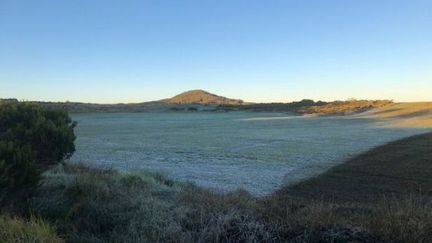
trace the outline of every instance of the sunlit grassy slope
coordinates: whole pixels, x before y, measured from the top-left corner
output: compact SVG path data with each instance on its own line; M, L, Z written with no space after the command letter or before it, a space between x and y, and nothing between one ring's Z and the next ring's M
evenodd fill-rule
M413 127L432 128L432 102L417 102L413 103L396 103L385 106L386 107L377 108L359 115L361 117L380 119L379 124L386 125L394 126Z
M344 115L353 114L379 108L385 107L389 105L394 104L389 100L349 100L345 101L338 101L330 102L326 104L322 105L318 105L308 106L299 110L300 113L307 114L313 114L330 116L333 115Z

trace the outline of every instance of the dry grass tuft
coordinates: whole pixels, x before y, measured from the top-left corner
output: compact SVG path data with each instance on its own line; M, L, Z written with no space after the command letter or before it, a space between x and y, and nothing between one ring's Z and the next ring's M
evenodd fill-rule
M384 198L374 209L370 217L365 219L367 227L375 234L381 236L382 239L387 242L424 243L429 242L432 238L432 205L431 201L420 196L416 195L417 196L407 196L401 199L399 198Z
M65 242L57 236L55 231L53 227L42 220L43 219L32 217L29 221L2 215L4 216L0 216L0 242L23 242L46 243L58 243Z

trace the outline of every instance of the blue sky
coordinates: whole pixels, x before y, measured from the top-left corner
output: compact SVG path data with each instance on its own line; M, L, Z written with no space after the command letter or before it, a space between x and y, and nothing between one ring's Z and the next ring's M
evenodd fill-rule
M354 98L380 99L394 99L398 101L413 101L432 100L432 1L364 0L316 1L310 0L256 1L248 0L198 1L174 0L134 1L80 0L68 1L0 0L0 97L14 97L27 100L76 101L106 103L147 101L168 97L189 89L203 89L225 96L259 102L280 101L284 102L306 98L326 100Z

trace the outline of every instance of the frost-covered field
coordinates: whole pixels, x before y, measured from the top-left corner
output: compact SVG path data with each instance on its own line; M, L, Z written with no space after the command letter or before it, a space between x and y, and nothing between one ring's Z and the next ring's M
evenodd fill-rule
M71 160L87 163L93 165L133 171L142 170L150 170L161 171L176 179L192 181L200 185L226 190L243 188L257 195L265 194L277 188L283 183L290 183L319 173L351 156L367 149L395 139L422 132L425 130L377 127L366 119L357 119L342 117L334 118L295 117L282 114L268 113L171 113L122 113L76 114L71 116L78 122L77 133L77 151Z

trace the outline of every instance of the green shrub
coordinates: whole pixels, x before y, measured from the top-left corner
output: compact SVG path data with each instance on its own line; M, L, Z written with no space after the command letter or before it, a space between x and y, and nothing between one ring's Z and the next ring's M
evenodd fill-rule
M14 142L8 141L0 141L0 188L7 188L10 190L30 186L35 184L39 181L40 177L30 146L15 146Z
M72 155L75 150L74 143L75 137L73 129L75 124L68 115L67 111L59 110L54 110L44 109L37 105L26 103L14 103L8 102L0 105L0 130L1 140L13 141L19 146L26 145L30 145L35 155L37 162L46 165L53 164L63 159L68 158Z
M44 109L41 107L33 104L20 102L1 102L0 107L0 195L10 192L15 192L24 187L35 185L38 181L42 172L51 166L71 156L75 150L74 142L75 138L73 129L75 124L65 111Z

